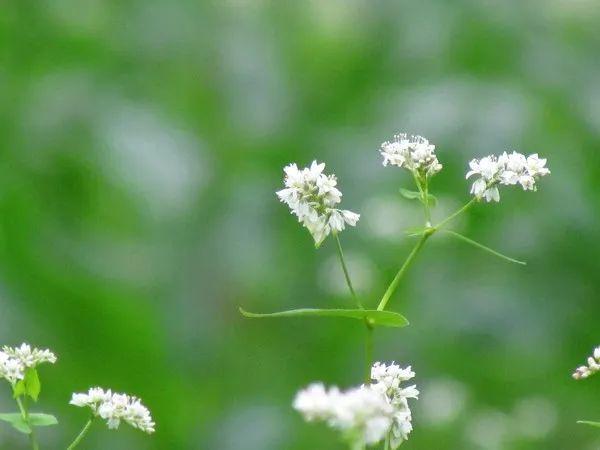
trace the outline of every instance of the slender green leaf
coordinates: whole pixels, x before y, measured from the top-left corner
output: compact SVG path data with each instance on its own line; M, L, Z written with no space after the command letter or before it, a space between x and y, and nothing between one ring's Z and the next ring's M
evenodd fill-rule
M517 260L500 253L469 238L458 233L450 230L439 230L478 248L489 253L506 261L522 265L526 265L527 263L523 261Z
M26 388L25 381L23 380L19 380L15 385L14 389L13 390L13 396L15 399L20 396L25 395L26 395Z
M17 430L22 433L29 434L33 431L31 429L20 413L5 413L0 415L0 420L6 422L10 424Z
M600 422L590 421L579 421L576 423L581 424L583 424L595 427L600 428Z
M26 371L24 380L25 386L25 393L35 401L37 401L41 390L41 385L37 370L34 368L30 368Z
M376 325L392 327L403 327L409 324L408 320L400 314L390 311L364 310L360 309L300 309L264 314L259 314L248 312L239 307L241 314L248 318L266 318L289 317L338 317L362 320L366 320L372 325Z
M400 188L399 191L401 195L405 198L409 200L418 200L423 203L423 199L424 195L417 191L407 190L409 189ZM431 194L428 194L427 199L428 197L428 202L430 206L434 206L437 202L437 198Z
M56 417L52 415L48 414L38 413L33 413L28 415L30 425L34 427L41 427L57 425L58 421Z
M407 190L409 189L400 188L399 191L402 196L407 199L412 200L421 200L421 193L417 191Z

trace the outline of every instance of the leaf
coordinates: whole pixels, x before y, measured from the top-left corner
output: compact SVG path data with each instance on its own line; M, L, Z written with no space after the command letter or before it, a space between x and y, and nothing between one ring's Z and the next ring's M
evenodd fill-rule
M413 191L403 188L399 189L401 195L405 198L409 200L418 200L423 203L423 194L417 191ZM434 206L437 202L437 198L431 194L428 194L427 199L428 197L428 202L430 206Z
M390 311L367 310L357 309L300 309L264 314L260 314L248 312L240 307L240 313L247 318L266 318L289 317L338 317L362 320L367 320L370 325L376 325L392 327L404 327L409 324L408 320L400 314Z
M17 430L22 433L29 434L33 431L31 429L24 419L20 413L5 413L0 415L0 420L9 423Z
M25 393L35 401L37 401L41 390L41 385L38 374L37 370L34 368L30 368L26 371L24 380L25 388Z
M583 424L595 427L600 428L600 422L590 421L579 421L576 423L581 424Z
M19 380L15 385L15 386L13 390L13 397L16 399L18 397L26 394L26 388L24 380Z
M460 234L450 230L439 230L456 238L487 252L504 260L510 262L522 265L526 265L527 263L523 261L517 260L500 253L469 238Z
M29 418L29 422L31 426L37 427L41 427L57 425L58 421L56 417L52 415L48 414L38 413L32 413L28 416Z

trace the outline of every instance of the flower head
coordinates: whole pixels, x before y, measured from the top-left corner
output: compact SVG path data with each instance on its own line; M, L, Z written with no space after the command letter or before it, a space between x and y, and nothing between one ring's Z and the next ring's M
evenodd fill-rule
M25 377L25 371L29 368L34 368L43 363L55 363L57 358L49 349L42 350L32 347L28 344L24 343L17 347L12 347L4 346L0 353L0 379L5 378L9 383L13 384Z
M86 393L74 393L69 404L79 407L89 407L94 416L100 417L106 421L109 429L117 429L122 421L149 434L155 432L155 425L148 409L143 405L139 399L125 394L114 393L110 390L105 390L101 388L92 388Z
M477 199L484 199L488 202L500 200L498 185L519 185L525 190L537 190L536 182L541 177L550 174L549 169L545 167L547 159L540 159L537 153L527 156L514 151L510 154L504 152L501 156L490 155L480 159L473 159L469 164L470 169L466 175L467 179L474 175L478 176L472 185L470 191Z
M600 347L594 348L594 350L592 355L587 358L587 365L579 366L572 375L573 378L577 380L584 379L600 371Z
M285 188L277 192L277 195L282 202L288 205L291 211L311 234L318 247L330 233L343 231L347 225L355 226L361 216L349 210L342 210L335 208L341 201L342 193L337 187L337 178L333 175L327 175L323 173L326 164L313 162L310 167L299 169L296 164L290 164L284 168L285 176L284 180Z
M342 391L335 387L327 389L320 383L313 384L298 393L293 404L294 408L300 412L307 421L323 421L333 428L339 430L353 445L374 445L389 436L392 448L396 449L408 436L412 429L411 420L411 412L408 405L408 398L418 398L418 392L414 385L404 389L399 384L415 376L410 367L403 369L394 364L387 366L377 362L372 368L372 376L375 383Z
M394 136L392 142L386 141L381 145L380 152L383 157L383 165L386 166L389 164L405 168L416 174L427 177L435 174L441 170L442 166L439 162L435 153L435 146L430 144L428 140L421 136L415 136L402 133Z

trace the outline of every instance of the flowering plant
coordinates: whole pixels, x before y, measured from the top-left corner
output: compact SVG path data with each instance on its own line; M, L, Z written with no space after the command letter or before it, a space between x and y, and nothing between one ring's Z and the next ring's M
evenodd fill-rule
M18 412L0 414L0 420L9 423L16 430L28 436L33 450L40 448L35 431L36 427L43 427L57 425L58 421L53 415L31 412L29 408L29 401L37 402L41 391L41 383L37 368L41 364L47 363L54 364L57 360L56 355L49 350L42 350L32 347L24 342L21 346L13 348L6 346L0 351L0 379L5 379L10 385L19 410ZM73 394L70 404L81 407L89 407L91 411L90 417L80 433L66 449L70 450L76 448L88 433L95 418L99 417L106 420L109 429L117 429L122 421L149 434L153 433L155 425L147 408L141 404L140 400L125 394L118 394L98 388L91 388L87 394Z
M338 209L342 196L336 175L324 173L325 164L315 161L308 167L301 169L294 163L284 168L284 188L276 193L278 197L311 235L318 249L330 235L334 239L338 256L350 294L355 304L355 308L337 309L306 308L264 314L252 313L240 308L242 314L249 318L299 317L303 316L348 318L361 321L366 329L365 384L342 392L336 387L327 388L321 383L314 383L299 392L293 404L307 421L321 421L339 431L352 450L359 450L382 443L385 449L396 449L405 441L412 430L412 417L407 399L418 399L418 392L415 386L401 387L401 382L411 379L415 375L410 366L404 369L395 364L372 363L372 336L376 326L405 327L409 321L401 314L388 309L388 305L408 269L429 239L437 233L442 232L511 263L525 264L447 228L452 221L476 204L500 200L500 187L505 186L519 186L526 191L536 191L538 180L550 173L545 160L534 153L528 156L514 151L471 160L466 178L476 177L469 192L474 196L466 204L437 224L432 224L431 211L437 200L430 192L431 179L443 169L437 155L435 146L423 137L402 133L383 143L379 150L384 166L393 166L404 169L410 174L417 190L399 189L403 197L420 202L423 206L424 220L423 227L410 233L417 241L375 307L369 307L357 296L345 259L339 235L348 226L355 227L360 219L360 214L347 210Z

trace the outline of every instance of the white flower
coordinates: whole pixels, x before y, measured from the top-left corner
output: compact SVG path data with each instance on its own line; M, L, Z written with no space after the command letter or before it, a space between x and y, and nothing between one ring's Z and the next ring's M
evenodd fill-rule
M470 191L477 199L484 199L488 202L500 200L498 185L515 185L519 184L525 191L530 190L535 191L537 188L536 183L539 178L551 172L545 167L546 159L540 159L537 154L533 154L528 157L520 153L514 151L510 154L505 152L498 157L492 155L479 159L473 159L469 164L469 170L466 175L467 179L474 175L479 176L472 185Z
M20 380L24 378L25 366L18 360L9 356L6 352L0 350L0 379L5 378L9 383L13 384Z
M3 347L3 351L9 356L21 362L25 368L34 368L38 365L44 363L49 363L54 364L57 359L54 353L47 349L41 350L37 348L33 348L28 344L24 343L20 346L14 348L6 346Z
M592 375L600 371L600 347L596 347L593 352L591 356L587 358L587 365L579 366L572 375L573 378L577 380L587 378Z
M111 390L104 390L100 388L91 388L87 394L83 393L74 393L70 402L71 405L82 407L89 407L92 411L94 415L106 420L109 429L117 429L122 421L149 434L155 431L155 424L152 420L149 410L143 405L139 399L125 394L112 393Z
M389 164L408 169L416 174L426 176L432 176L441 170L442 166L439 162L435 153L435 146L430 144L428 140L420 136L415 136L401 133L394 136L393 141L386 141L381 145L380 152L383 157L383 165L386 166Z
M419 393L414 386L401 388L401 382L413 378L415 374L410 367L404 368L392 363L388 366L377 362L372 368L372 377L375 383L343 391L334 387L327 389L320 383L312 384L297 394L293 404L294 408L300 412L307 421L323 421L333 428L339 430L354 446L375 445L389 436L393 450L397 448L408 436L412 429L411 414L408 404L408 398L417 398Z
M284 182L285 188L277 192L277 195L282 202L288 205L291 211L311 234L318 247L331 232L337 233L344 230L346 225L355 226L361 216L348 210L340 210L335 207L341 202L342 194L337 187L337 178L333 175L327 175L323 173L326 164L313 162L311 166L300 170L295 163L284 167L285 177Z

